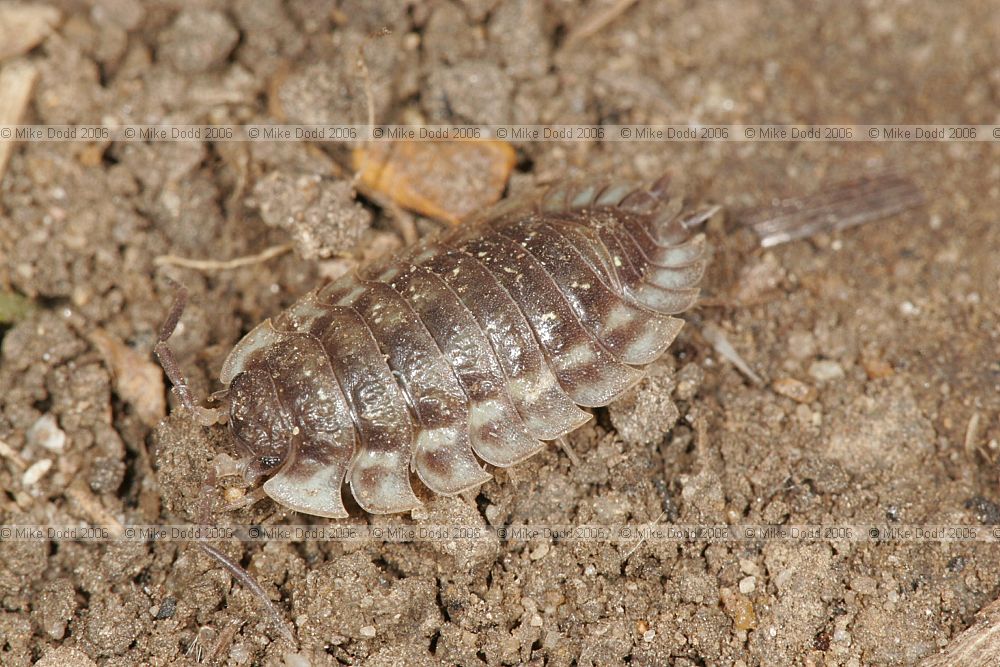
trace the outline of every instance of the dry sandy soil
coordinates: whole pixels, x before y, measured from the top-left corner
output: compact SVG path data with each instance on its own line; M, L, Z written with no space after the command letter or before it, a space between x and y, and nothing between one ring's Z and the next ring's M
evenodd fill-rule
M1000 152L994 143L520 143L511 189L589 173L651 178L669 169L686 176L695 199L725 207L708 228L714 254L701 305L648 384L571 437L578 464L556 446L484 485L475 497L432 500L417 521L486 524L761 523L1000 524L999 433ZM277 633L255 597L195 545L0 541L0 665L330 664L591 665L904 665L935 654L1000 594L1000 549L985 543L775 541L625 545L590 542L486 542L469 549L433 543L219 544L258 581L298 636L294 647ZM993 2L880 2L638 2L585 40L567 38L611 2L483 0L370 4L363 2L99 0L58 3L62 18L27 55L40 73L25 123L211 123L365 121L365 89L355 64L358 47L374 30L391 29L366 51L379 122L656 123L1000 123L1000 20ZM361 234L357 256L402 243L391 215L367 198L355 209L343 181L344 144L204 142L32 143L17 147L0 188L0 293L26 297L34 307L0 325L0 489L0 524L183 523L198 518L210 462L218 451L233 451L223 428L205 430L177 410L158 425L159 372L127 387L112 369L143 366L173 294L168 276L185 283L193 297L173 344L198 396L210 394L226 353L242 333L339 268L344 260L313 261L293 252L247 268L212 273L153 264L163 254L226 260L290 241L288 231L267 225L268 210L284 210L296 178L322 176L319 203L346 244ZM925 191L927 206L890 219L761 251L739 212L860 174L885 170L907 174ZM714 351L703 332L720 331L766 382L757 387ZM267 502L242 512L216 513L218 523L306 521ZM805 384L799 402L774 390L789 378ZM681 417L669 435L661 434L672 420L671 394Z

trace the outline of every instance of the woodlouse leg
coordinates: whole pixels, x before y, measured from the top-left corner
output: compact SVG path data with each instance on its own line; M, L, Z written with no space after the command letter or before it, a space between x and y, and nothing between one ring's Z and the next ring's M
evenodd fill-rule
M222 511L227 512L235 511L241 509L251 506L267 498L269 498L263 488L257 488L247 493L242 497L237 500L228 503L222 507Z
M556 441L565 454L573 466L579 466L581 462L578 456L566 437L561 435Z

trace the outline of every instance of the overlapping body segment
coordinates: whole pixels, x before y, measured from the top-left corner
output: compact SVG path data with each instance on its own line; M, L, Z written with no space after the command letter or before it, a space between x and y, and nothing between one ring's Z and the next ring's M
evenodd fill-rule
M706 262L704 238L694 231L712 212L687 213L665 178L647 188L596 184L555 186L540 198L423 242L388 263L347 276L307 294L289 309L257 327L236 346L223 366L222 380L230 385L230 426L247 453L252 477L269 477L262 488L274 500L298 511L330 517L347 516L342 494L345 481L361 509L374 513L402 512L420 505L418 484L436 493L455 494L490 479L484 464L506 467L523 460L590 419L583 407L605 406L643 377L643 367L659 358L678 333L682 322L673 316L694 304Z

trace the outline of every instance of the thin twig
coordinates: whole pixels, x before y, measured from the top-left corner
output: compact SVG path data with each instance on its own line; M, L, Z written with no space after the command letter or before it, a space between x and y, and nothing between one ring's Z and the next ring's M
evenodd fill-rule
M564 42L565 47L576 43L597 33L625 12L634 4L637 0L617 0L613 4L586 17L569 35Z
M213 271L230 270L264 262L288 252L293 248L292 244L281 244L266 249L258 254L240 257L228 260L200 260L171 255L162 255L155 258L154 263L158 266L178 266L203 271Z
M27 462L11 447L4 441L0 439L0 457L9 460L13 466L17 468L20 473L26 470L28 466Z
M31 99L38 75L38 71L34 66L24 62L15 62L0 68L0 125L15 125L19 124ZM10 139L0 139L0 181L2 181L8 160L13 150L14 140Z
M975 411L970 418L966 429L964 445L966 452L971 454L976 449L979 440L981 416L979 412Z

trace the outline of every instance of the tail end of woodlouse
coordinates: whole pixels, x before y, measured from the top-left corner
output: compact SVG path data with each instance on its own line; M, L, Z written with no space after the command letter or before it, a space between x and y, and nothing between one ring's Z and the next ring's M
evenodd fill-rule
M544 213L557 213L562 211L615 210L626 214L610 224L616 231L598 231L609 243L605 248L615 248L629 257L630 264L636 271L630 276L627 270L617 271L618 257L609 257L611 271L618 274L633 300L650 309L666 314L678 314L693 306L699 297L699 285L707 264L705 235L697 231L721 209L717 206L684 211L684 182L668 173L646 186L627 181L598 181L582 183L564 182L550 187L538 200L537 209Z

